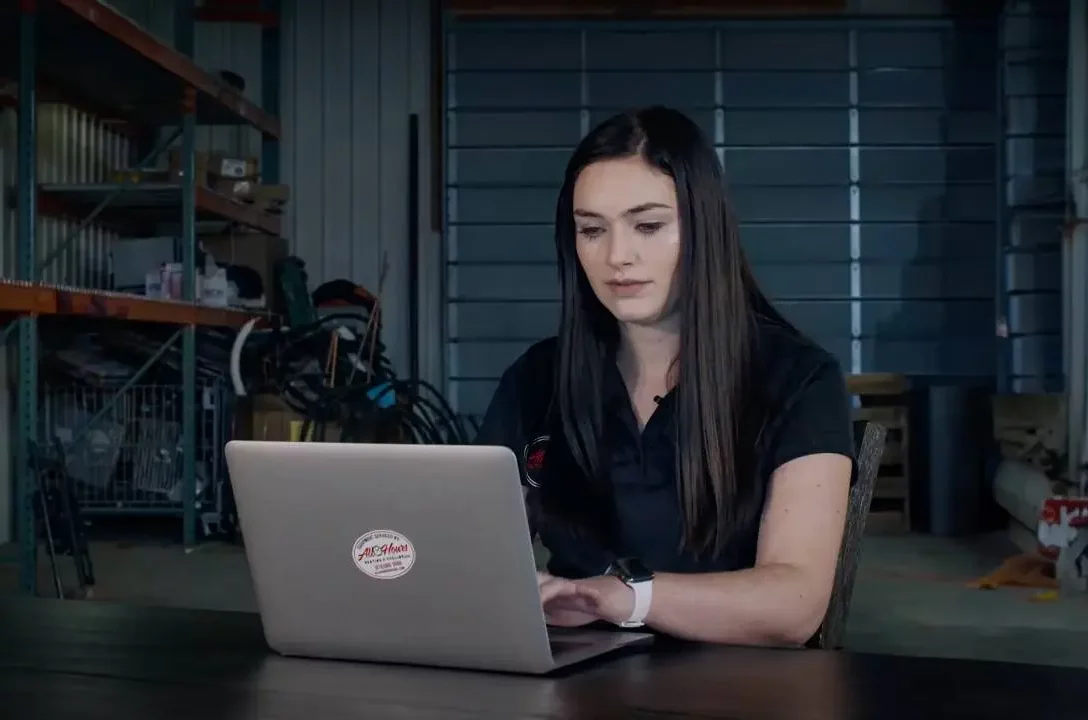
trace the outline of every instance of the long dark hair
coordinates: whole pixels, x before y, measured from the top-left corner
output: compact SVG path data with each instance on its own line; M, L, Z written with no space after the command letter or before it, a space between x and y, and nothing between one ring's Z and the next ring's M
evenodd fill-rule
M675 364L677 479L683 517L683 546L697 554L709 549L716 556L733 528L750 522L760 499L741 417L747 402L756 315L764 314L788 326L758 288L739 242L737 224L725 191L723 171L711 143L692 120L680 112L661 106L618 114L599 125L578 144L567 167L556 210L556 243L562 292L562 308L558 344L556 395L563 436L581 472L604 496L602 429L604 372L618 341L618 323L596 297L577 257L573 201L574 185L583 169L598 161L639 155L649 164L675 181L681 237L679 276L680 345Z

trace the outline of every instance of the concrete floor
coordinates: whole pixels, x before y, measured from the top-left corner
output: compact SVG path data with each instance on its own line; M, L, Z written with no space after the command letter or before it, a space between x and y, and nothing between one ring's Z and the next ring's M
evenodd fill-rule
M1088 597L1063 597L1047 602L1037 601L1037 591L1014 589L983 591L968 587L969 582L993 570L1016 551L1001 534L958 540L923 536L867 537L851 610L847 643L850 650L899 654L1017 661L1040 664L1088 667ZM95 600L118 600L142 604L252 611L256 605L242 549L212 542L188 553L169 541L144 540L139 542L95 541L92 550L98 584L94 592ZM0 565L0 595L11 591L16 584L12 565ZM71 561L61 562L65 577L72 577ZM48 576L43 573L42 587L49 591Z

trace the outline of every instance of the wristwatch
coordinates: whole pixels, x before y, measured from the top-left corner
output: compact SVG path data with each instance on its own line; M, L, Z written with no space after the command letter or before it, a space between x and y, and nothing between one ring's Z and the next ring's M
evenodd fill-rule
M634 608L630 617L625 621L618 623L619 627L629 628L642 627L649 612L652 599L652 584L654 573L636 558L622 558L614 561L608 568L605 574L616 577L634 591Z

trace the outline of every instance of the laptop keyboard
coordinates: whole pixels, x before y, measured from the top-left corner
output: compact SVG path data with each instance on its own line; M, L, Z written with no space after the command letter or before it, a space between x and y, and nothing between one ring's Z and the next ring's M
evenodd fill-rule
M594 643L594 639L584 637L557 635L549 635L549 644L553 655L561 652L568 651Z

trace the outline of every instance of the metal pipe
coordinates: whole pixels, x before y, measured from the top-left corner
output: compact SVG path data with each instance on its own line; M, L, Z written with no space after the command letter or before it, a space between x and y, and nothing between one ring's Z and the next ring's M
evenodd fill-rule
M183 328L182 389L182 473L183 541L187 548L196 544L196 431L197 412L196 395L196 328L192 324ZM183 268L183 299L188 302L199 302L196 292L196 188L195 167L196 93L190 88L185 90L181 103L181 131L182 135L181 162L183 168L182 187L182 230L180 239ZM175 6L175 45L177 50L191 58L194 52L194 0L178 0Z
M1085 450L1088 403L1088 223L1088 135L1085 131L1088 126L1088 0L1070 0L1068 23L1069 30L1067 86L1067 171L1069 175L1069 189L1073 204L1073 223L1062 244L1064 329L1066 350L1067 434L1070 479L1081 495L1086 492L1084 473L1081 468Z
M420 338L419 305L421 301L419 277L420 239L419 216L419 115L412 112L409 116L407 209L408 215L408 265L407 269L409 308L409 376L412 381L418 381L420 377Z
M1009 241L1011 217L1007 188L1008 116L1006 90L1006 65L1007 11L1004 7L998 14L996 34L995 112L996 116L995 159L996 224L995 229L996 316L995 331L997 361L996 366L996 388L998 393L1007 393L1013 391L1011 334L1012 324L1006 257Z
M0 332L0 345L5 345L9 337L18 327L18 322L16 321L7 324Z
M32 453L37 441L38 425L38 336L36 315L28 315L18 319L18 414L15 449L15 471L17 486L16 520L20 553L20 587L26 594L35 595L37 587L37 527L34 501L36 482ZM36 64L37 12L33 3L22 3L20 17L18 115L18 233L17 272L20 280L36 281L37 183L37 128L36 97L37 69Z
M264 26L261 30L261 101L262 109L273 116L279 117L280 109L281 45L280 38L281 29L278 22L275 26ZM261 162L261 182L267 184L275 184L280 182L280 144L277 138L262 135ZM281 0L262 0L262 10L278 18L282 16Z

